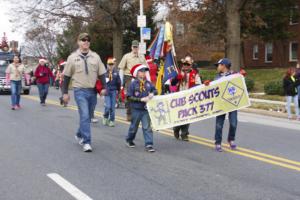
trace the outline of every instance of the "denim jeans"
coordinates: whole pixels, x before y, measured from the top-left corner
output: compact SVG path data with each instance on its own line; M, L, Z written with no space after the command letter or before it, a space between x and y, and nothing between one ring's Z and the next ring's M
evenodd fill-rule
M21 81L22 80L18 81L11 80L11 102L12 106L20 105L20 101L21 93L22 85Z
M105 97L105 106L104 113L103 117L108 119L108 117L110 121L115 121L115 109L116 101L117 91L115 90L111 91L109 91L107 95Z
M128 133L126 140L127 142L132 141L135 139L136 133L137 133L140 122L142 122L142 126L143 134L145 142L145 146L149 145L153 145L153 133L152 131L150 117L147 110L144 110L132 109L131 116L131 123L129 128Z
M94 114L95 108L96 110L97 100L97 92L94 98L93 96L91 103L90 116L91 119L95 117Z
M83 138L83 143L86 144L91 144L91 129L90 125L91 119L91 112L93 111L96 100L97 102L97 97L95 89L74 88L74 96L78 109L80 121L79 128L77 132L77 136L80 138Z
M40 103L45 103L46 99L48 94L49 84L42 84L38 83L37 85L39 92L40 99Z
M234 141L235 139L236 132L237 126L237 111L234 111L229 113L229 125L228 141ZM221 144L222 142L222 132L225 119L226 115L226 114L215 117L217 118L216 119L215 136L215 144Z
M287 102L286 107L288 115L288 118L291 118L292 116L291 109L291 105L292 101L294 102L295 112L296 115L299 119L299 113L298 100L298 96L296 95L294 96L286 96L286 100Z

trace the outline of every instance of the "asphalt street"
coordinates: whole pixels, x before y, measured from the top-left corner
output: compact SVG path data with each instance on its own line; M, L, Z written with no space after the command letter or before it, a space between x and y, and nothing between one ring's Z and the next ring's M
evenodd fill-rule
M46 108L39 105L37 90L33 87L30 96L22 96L22 110L10 111L10 95L0 95L0 132L1 136L0 145L0 200L62 200L81 199L110 200L222 200L300 200L300 122L240 112L237 136L238 151L232 151L225 147L225 151L219 154L213 150L214 119L198 122L191 125L191 138L190 142L179 141L173 138L171 130L155 132L154 142L157 152L152 154L144 151L142 134L140 129L136 141L137 148L133 149L127 148L125 144L125 138L128 128L128 124L125 120L125 109L117 109L117 116L116 127L112 128L103 126L101 122L103 107L103 101L100 96L95 115L100 119L99 123L92 125L93 153L84 153L73 137L78 127L78 114L72 97L70 105L66 108L60 106L58 102L59 91L51 88ZM226 141L228 126L226 121L223 137Z

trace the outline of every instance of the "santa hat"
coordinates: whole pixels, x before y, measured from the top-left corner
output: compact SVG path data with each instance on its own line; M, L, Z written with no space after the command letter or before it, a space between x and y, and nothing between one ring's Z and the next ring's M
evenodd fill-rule
M39 59L39 63L43 62L47 62L47 59L42 57L42 58Z
M107 60L107 64L115 64L116 60L114 57L109 57Z
M148 64L148 62L152 62L153 61L150 55L146 55L145 58L147 62Z
M143 70L149 70L149 69L146 65L140 64L136 64L138 65L133 66L131 70L130 69L130 73L131 73L133 77L136 77L139 70L145 69Z
M65 65L66 63L66 61L62 60L59 61L59 66Z

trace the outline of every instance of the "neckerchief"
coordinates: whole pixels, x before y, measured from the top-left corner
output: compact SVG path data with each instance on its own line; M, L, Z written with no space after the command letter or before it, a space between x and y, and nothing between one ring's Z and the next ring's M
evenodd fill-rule
M146 91L145 90L145 80L138 80L140 81L139 84L140 92Z
M88 67L87 60L88 56L85 56L81 54L80 56L84 61L85 66L85 70L86 74L90 73L88 71Z
M112 71L109 71L109 81L112 81Z

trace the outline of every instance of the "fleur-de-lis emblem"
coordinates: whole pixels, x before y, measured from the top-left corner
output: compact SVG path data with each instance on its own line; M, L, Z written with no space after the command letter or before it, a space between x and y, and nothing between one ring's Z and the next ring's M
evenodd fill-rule
M228 90L229 94L233 96L234 96L236 92L236 88L233 86L231 87L229 87Z

